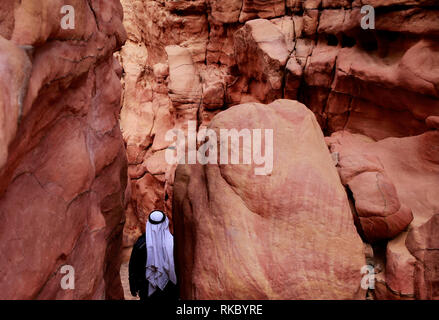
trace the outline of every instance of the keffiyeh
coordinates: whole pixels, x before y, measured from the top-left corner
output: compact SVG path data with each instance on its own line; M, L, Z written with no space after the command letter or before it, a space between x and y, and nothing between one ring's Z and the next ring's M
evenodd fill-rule
M153 211L150 215L146 225L146 238L147 250L146 273L146 278L149 283L148 296L151 296L157 289L164 290L169 280L175 284L177 282L175 272L173 250L174 244L172 235L169 231L169 221L162 211Z

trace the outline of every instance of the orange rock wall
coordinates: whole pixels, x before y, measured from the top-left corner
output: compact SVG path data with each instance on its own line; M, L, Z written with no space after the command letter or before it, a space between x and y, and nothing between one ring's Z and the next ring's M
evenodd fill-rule
M127 221L124 233L124 246L128 249L144 229L145 217L152 209L164 209L171 217L175 166L167 165L164 156L169 143L164 140L165 133L172 128L185 129L188 120L196 121L198 127L208 125L216 114L236 105L248 103L270 103L281 98L300 101L313 111L325 137L337 133L345 137L338 142L343 146L349 143L348 134L361 134L360 141L386 145L391 151L393 144L399 145L405 156L423 154L404 146L420 147L413 140L420 144L431 135L439 114L439 48L437 40L439 33L439 4L433 0L354 0L307 0L303 1L287 0L233 0L149 1L123 0L128 41L118 57L124 69L123 84L124 88L121 127L127 146L132 195L127 212ZM411 190L417 183L417 177L425 176L436 180L436 168L419 161L411 171L404 167L398 178L391 172L400 165L387 160L389 151L383 153L370 146L370 153L362 150L363 144L355 142L351 148L332 149L332 153L349 196L359 232L365 241L374 245L374 262L380 275L375 298L408 298L435 297L437 291L424 287L435 284L434 275L419 260L431 264L431 255L425 254L415 263L418 251L428 253L425 240L406 240L407 232L428 238L428 228L436 223L432 216L439 209L427 199L428 214L420 209L419 200L433 192L427 184L420 184L420 193ZM375 7L375 30L364 30L361 26L363 4ZM349 163L352 151L356 160Z
M126 34L122 24L123 12L120 2L115 0L72 0L19 1L7 0L2 2L0 9L0 209L0 299L114 299L123 298L119 274L119 255L123 231L127 180L127 160L119 123L121 85L120 81L121 69L113 54L125 42ZM75 269L75 290L61 289L61 268L66 264ZM68 4L75 8L75 28L66 30L61 27L61 7Z
M247 102L269 103L279 98L297 99L313 110L326 136L340 130L363 134L375 140L420 134L428 130L425 120L429 115L439 115L438 71L439 47L435 40L439 33L439 6L432 0L406 1L387 0L373 1L272 0L268 1L246 0L193 0L189 1L137 0L121 0L125 14L124 24L128 34L128 40L119 57L124 69L124 91L121 125L128 150L129 174L132 184L133 196L128 211L124 242L128 248L144 227L145 215L156 208L165 209L171 216L172 190L174 167L169 167L164 160L164 149L170 144L163 140L167 130L184 126L188 120L195 120L199 125L207 125L215 114L234 105ZM375 30L362 30L361 25L361 6L370 4L376 8ZM173 83L182 85L179 95ZM179 50L167 48L169 46L180 46ZM178 70L184 64L185 71Z

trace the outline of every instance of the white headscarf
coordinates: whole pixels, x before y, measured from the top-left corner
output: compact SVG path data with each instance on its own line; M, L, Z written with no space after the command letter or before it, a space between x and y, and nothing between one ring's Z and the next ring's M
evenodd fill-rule
M155 222L163 221L158 224L154 224L147 220L146 229L146 244L147 250L146 273L146 278L149 282L148 297L155 292L157 288L164 290L169 280L175 284L177 282L175 272L173 250L174 244L172 235L169 231L169 221L162 211L155 211L150 214L149 218Z

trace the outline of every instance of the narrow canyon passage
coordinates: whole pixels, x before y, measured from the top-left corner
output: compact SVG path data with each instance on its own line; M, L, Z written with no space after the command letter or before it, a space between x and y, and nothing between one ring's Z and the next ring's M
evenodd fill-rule
M145 217L154 209L164 210L174 221L175 237L181 248L178 253L185 298L276 298L280 299L317 298L417 299L437 296L434 267L439 261L434 254L427 257L425 248L438 246L431 238L439 207L437 135L439 108L438 75L439 61L437 5L427 1L417 3L384 1L375 6L375 29L363 29L362 24L364 1L295 1L205 0L164 2L123 0L124 24L128 34L127 41L117 56L124 70L121 127L127 149L131 194L124 231L124 245L127 251L144 229ZM196 123L197 132L209 127L219 134L219 129L274 129L274 154L273 173L267 177L254 176L245 166L188 165L178 170L166 161L166 151L173 143L165 139L166 133L177 130L189 137L192 123ZM269 105L278 99L298 100L313 112L320 128L315 130L321 142L306 138L305 132L317 126L299 122L306 113L293 114L276 111L281 106ZM352 239L343 253L332 251L330 230L337 230L341 241ZM368 270L376 274L375 290L358 290ZM278 247L283 240L288 247L270 253L258 246ZM283 224L275 223L268 213L274 210L277 216L286 215ZM236 264L253 266L240 271L230 270ZM328 160L322 147L325 142L332 157ZM291 123L303 129L295 136ZM291 108L298 108L294 103L276 102ZM321 188L333 184L331 194ZM320 286L307 286L318 278ZM338 192L347 200L336 201ZM334 263L341 265L336 271L330 268ZM310 233L319 235L304 237L304 230ZM314 266L311 270L303 270L306 264ZM333 163L340 178L334 177ZM315 209L323 217L313 217ZM303 152L295 155L297 148L303 148ZM346 254L351 264L343 262ZM260 110L258 102L267 106ZM345 288L343 294L335 288Z
M437 1L279 0L73 0L68 4L62 0L1 0L0 21L0 299L135 300L129 292L128 267L132 246L144 231L149 212L161 209L169 218L176 245L175 258L182 299L439 299L439 148L439 5Z

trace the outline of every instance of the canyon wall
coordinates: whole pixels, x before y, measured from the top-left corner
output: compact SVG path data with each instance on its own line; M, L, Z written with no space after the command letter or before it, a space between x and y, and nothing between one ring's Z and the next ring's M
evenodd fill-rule
M194 216L188 208L181 208L182 200L177 201L179 207L172 209L175 166L166 164L165 153L171 142L165 140L165 133L171 129L187 129L188 120L196 121L198 129L208 125L217 114L233 106L249 103L269 104L278 99L298 100L306 105L314 114L325 136L337 135L327 141L349 199L357 230L369 247L365 256L379 274L374 298L416 298L437 297L437 281L433 265L436 242L431 237L439 209L434 200L437 196L435 181L439 181L436 169L437 154L419 145L435 148L435 116L439 116L439 19L439 4L433 0L330 0L266 0L193 0L189 1L139 0L121 0L125 14L124 24L129 38L118 57L123 67L123 105L121 113L121 128L127 147L129 175L132 190L124 233L124 246L128 249L144 229L146 215L154 209L164 209L170 218L174 214ZM370 4L375 8L375 29L363 29L361 7ZM407 166L390 157L393 151L407 157L414 156L413 165ZM214 291L203 288L203 294L195 294L187 288L186 297L211 297ZM186 228L202 228L189 218ZM209 189L212 179L207 179L199 190ZM428 175L428 182L416 185ZM350 141L351 133L360 140ZM361 143L368 143L366 151ZM429 160L423 159L425 151Z
M0 299L124 299L119 274L119 255L125 216L124 211L129 194L127 190L127 160L119 123L121 85L120 78L122 69L112 54L125 43L126 34L122 24L123 12L120 2L115 0L56 0L34 1L3 0L0 9L0 225ZM68 4L75 8L74 29L63 29L60 22L67 12L61 13L61 8ZM61 286L65 264L74 268L74 290L64 290Z

